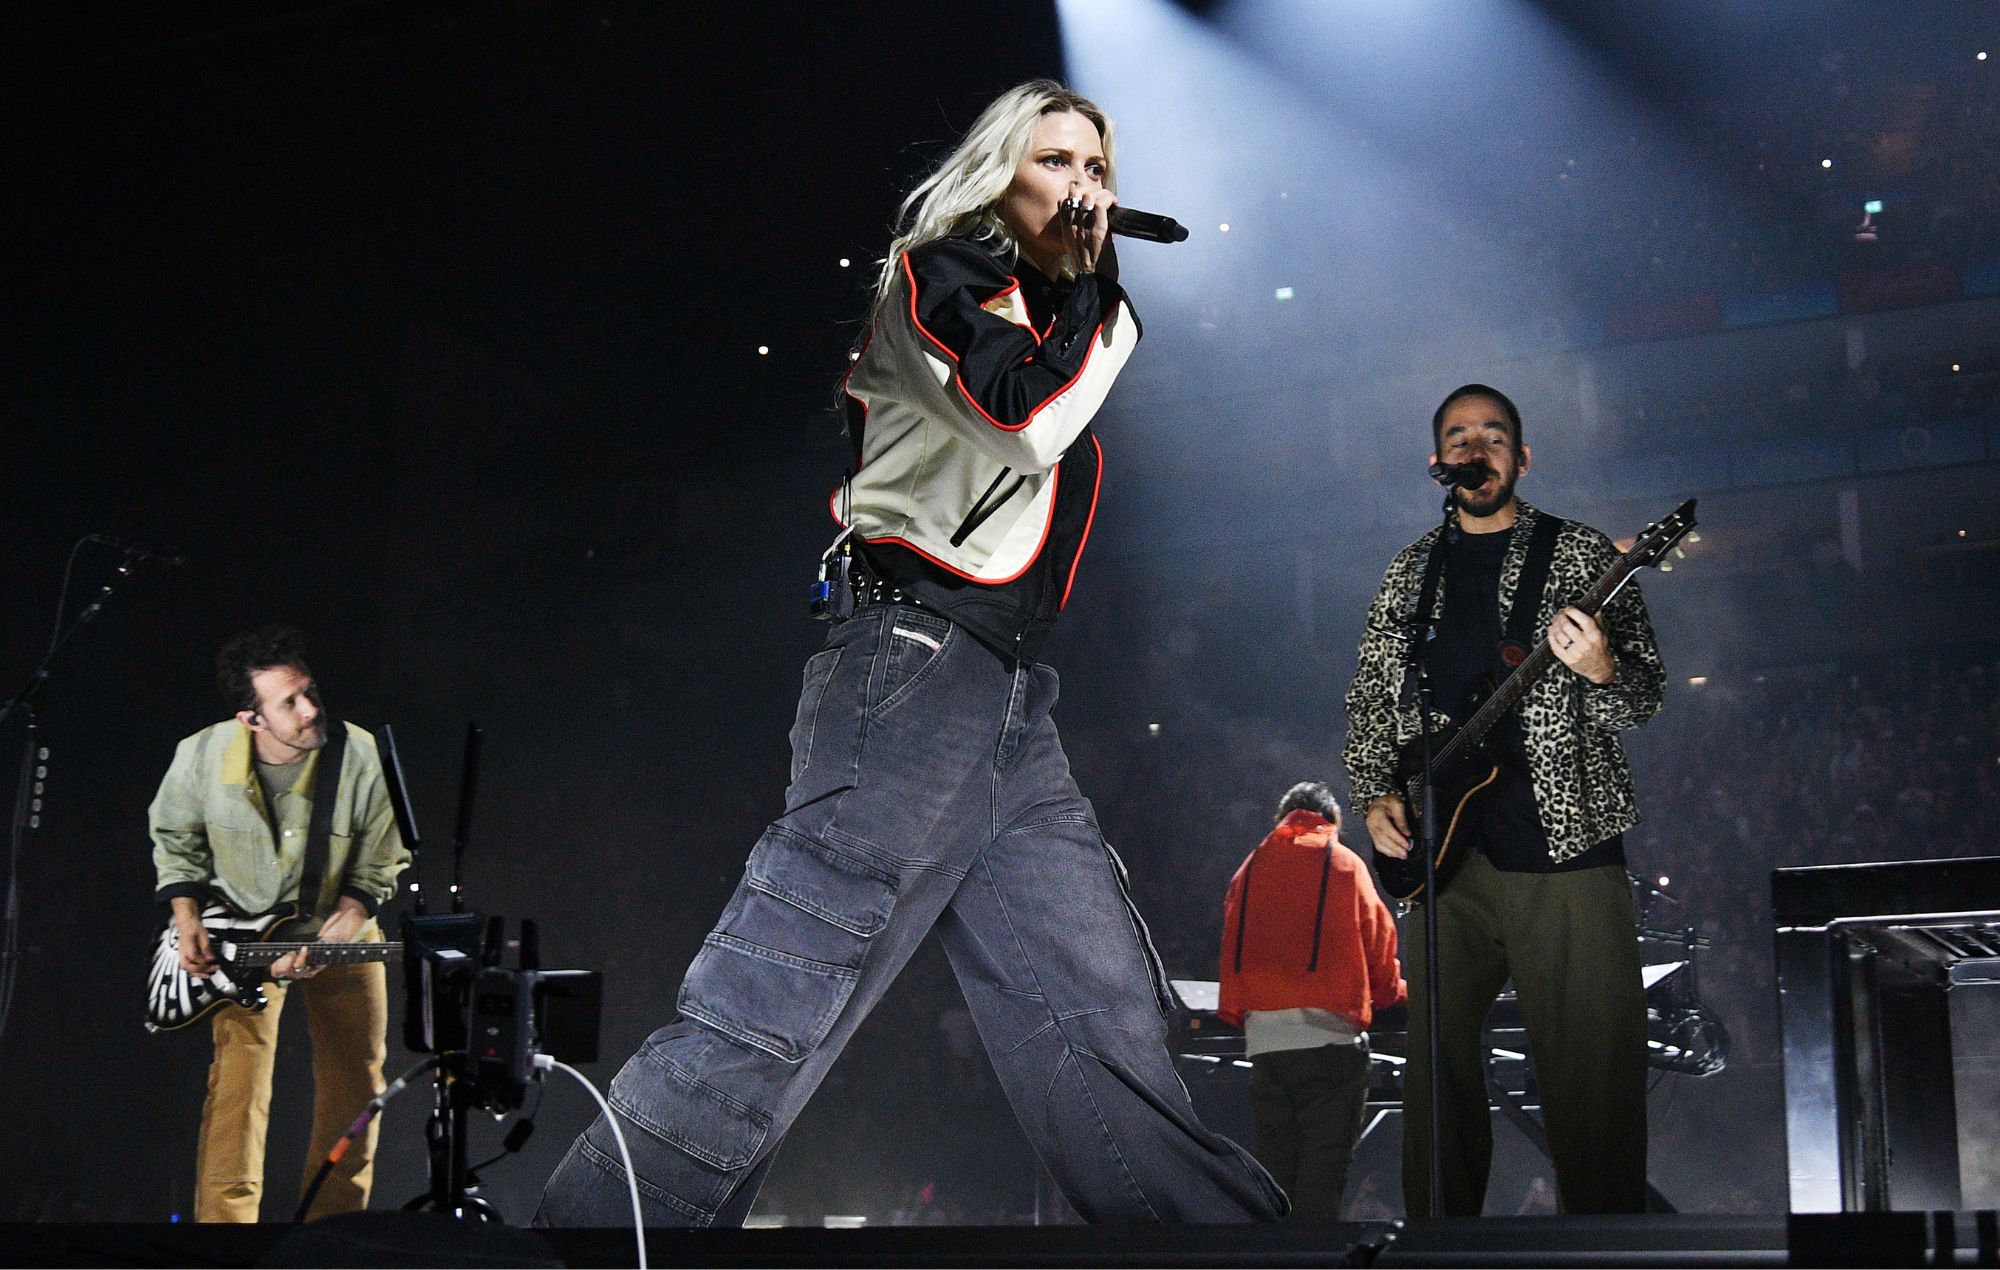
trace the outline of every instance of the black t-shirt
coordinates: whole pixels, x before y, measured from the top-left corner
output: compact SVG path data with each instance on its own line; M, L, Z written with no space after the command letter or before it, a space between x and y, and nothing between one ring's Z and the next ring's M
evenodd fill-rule
M1456 541L1442 540L1445 602L1427 657L1435 706L1462 725L1510 671L1500 654L1504 634L1499 605L1500 576L1515 531L1512 527L1492 534L1460 533ZM1549 860L1546 832L1534 800L1524 734L1517 712L1510 711L1493 726L1482 745L1485 755L1502 769L1498 781L1475 801L1465 828L1471 842L1500 870L1512 872L1556 872L1623 863L1622 835L1615 835L1560 865ZM1547 673L1570 673L1564 667Z

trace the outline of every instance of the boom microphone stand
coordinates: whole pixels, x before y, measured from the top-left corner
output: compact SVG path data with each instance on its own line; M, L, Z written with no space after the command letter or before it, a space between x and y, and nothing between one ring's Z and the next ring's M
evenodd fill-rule
M17 693L0 710L0 723L19 709L26 719L14 805L10 819L4 916L4 935L0 935L0 1042L4 1037L10 1015L18 965L19 927L21 916L18 868L27 833L40 828L49 753L40 743L40 719L37 709L56 662L73 637L100 613L104 604L133 572L146 551L128 544L112 581L105 584L66 628L63 624L70 579L79 552L87 542L110 542L99 535L89 535L72 545L65 569L49 646L40 663Z

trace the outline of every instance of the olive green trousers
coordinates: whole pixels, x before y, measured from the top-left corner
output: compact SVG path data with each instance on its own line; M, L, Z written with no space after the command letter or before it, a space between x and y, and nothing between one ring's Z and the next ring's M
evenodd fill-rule
M1483 1037L1486 1014L1510 978L1514 983L1536 1073L1541 1114L1564 1213L1643 1213L1646 1201L1646 1020L1632 896L1624 869L1616 865L1564 873L1502 873L1475 851L1467 855L1438 902L1439 929L1443 1208L1446 1215L1479 1215L1483 1205L1493 1147ZM1403 1188L1408 1215L1431 1216L1428 1181L1430 1119L1424 965L1428 904L1413 909L1401 946L1410 992L1410 1058L1405 1070Z

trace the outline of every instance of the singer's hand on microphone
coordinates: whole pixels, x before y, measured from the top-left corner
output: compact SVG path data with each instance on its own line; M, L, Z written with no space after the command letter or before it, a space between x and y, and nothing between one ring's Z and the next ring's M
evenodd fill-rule
M1073 183L1063 218L1064 243L1072 264L1079 275L1094 272L1104 251L1109 230L1108 217L1110 209L1117 204L1116 194L1101 188L1085 191Z

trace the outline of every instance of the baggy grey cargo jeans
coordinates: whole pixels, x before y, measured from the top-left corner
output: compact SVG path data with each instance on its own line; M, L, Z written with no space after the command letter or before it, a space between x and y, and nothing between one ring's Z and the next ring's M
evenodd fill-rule
M808 660L795 724L786 810L750 851L742 881L684 977L677 1020L653 1034L614 1078L608 1098L626 1130L649 1226L741 1224L780 1141L847 1041L935 924L988 1053L1026 1135L1076 1210L1090 1221L1228 1222L1277 1219L1287 1209L1284 1194L1246 1151L1199 1124L1165 1047L1168 987L1116 860L1074 781L1051 718L1058 677L1042 665L1012 669L943 617L904 605L869 606L831 630L825 649ZM546 1186L538 1224L613 1225L630 1222L630 1202L615 1142L602 1116L573 1145Z

